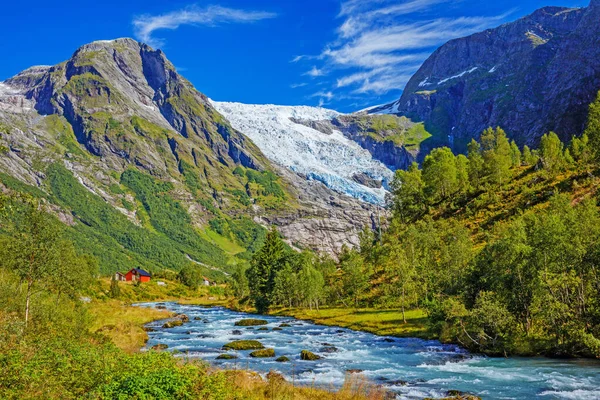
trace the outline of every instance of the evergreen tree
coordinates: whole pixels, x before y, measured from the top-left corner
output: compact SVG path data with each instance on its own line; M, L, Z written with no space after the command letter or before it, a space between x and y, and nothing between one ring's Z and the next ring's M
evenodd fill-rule
M277 231L274 227L267 233L264 245L256 252L252 258L250 267L247 271L247 275L251 296L253 297L255 306L259 313L266 313L271 305L273 292L275 284L275 278L280 270L283 269L287 261L287 253L284 244Z

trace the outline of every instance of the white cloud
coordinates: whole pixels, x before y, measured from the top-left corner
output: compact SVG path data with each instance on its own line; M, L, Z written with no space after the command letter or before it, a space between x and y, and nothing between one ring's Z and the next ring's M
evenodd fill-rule
M154 47L159 47L163 45L164 41L153 36L154 32L161 29L165 29L174 30L183 25L197 25L214 26L227 23L252 23L262 20L276 17L275 13L260 11L251 11L235 9L213 5L203 8L199 8L194 6L160 15L142 15L134 18L133 23L135 34L138 39Z
M325 72L321 69L320 69L315 66L313 66L311 70L307 71L304 75L306 75L314 78L324 76L325 74Z
M294 83L296 84L292 84L289 86L293 89L304 87L308 85L307 83Z
M338 17L341 21L337 31L337 38L329 43L318 56L312 56L313 60L320 60L311 71L345 71L334 84L337 89L344 88L354 94L384 94L389 91L403 89L407 82L427 58L435 48L452 39L469 35L499 24L512 12L495 16L440 18L431 18L432 10L438 16L443 3L456 3L456 1L444 0L346 0L341 3L341 9ZM295 61L301 61L307 56L302 56ZM320 74L309 74L315 78Z

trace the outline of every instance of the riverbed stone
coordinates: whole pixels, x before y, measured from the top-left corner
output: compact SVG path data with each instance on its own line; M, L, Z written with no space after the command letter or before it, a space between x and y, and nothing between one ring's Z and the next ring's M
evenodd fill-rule
M183 325L183 321L179 319L175 319L177 320L167 321L162 327L166 329L177 327Z
M257 350L264 349L264 346L259 341L255 340L236 340L238 341L233 341L224 345L223 348L225 350Z
M268 349L263 349L254 351L250 353L250 357L257 358L268 358L275 357L275 353L274 349L270 348L266 348Z
M285 356L281 356L279 357L274 361L279 362L288 362L291 360L287 357Z
M234 326L254 326L267 325L268 321L260 319L244 319L237 321Z
M217 355L216 360L228 360L235 359L239 358L235 355L229 354L222 354L218 356Z
M301 360L310 361L314 361L323 358L307 350L302 350L300 354L300 355Z

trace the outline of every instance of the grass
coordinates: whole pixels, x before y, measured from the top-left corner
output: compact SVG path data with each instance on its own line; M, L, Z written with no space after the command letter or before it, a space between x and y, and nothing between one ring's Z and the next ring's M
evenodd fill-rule
M379 335L385 336L408 337L433 338L433 334L427 330L427 317L424 311L420 310L412 310L406 311L407 324L403 323L402 312L397 310L358 309L336 308L323 308L319 310L297 309L286 309L273 310L272 315L288 316L303 320L308 320L318 324L330 326L335 326L368 332Z
M118 347L126 352L131 353L138 351L144 345L148 339L147 333L143 329L143 325L159 319L169 318L175 314L165 310L161 310L137 307L133 307L117 300L110 300L100 301L96 300L89 305L89 309L93 318L91 329L92 332L100 332L109 338Z

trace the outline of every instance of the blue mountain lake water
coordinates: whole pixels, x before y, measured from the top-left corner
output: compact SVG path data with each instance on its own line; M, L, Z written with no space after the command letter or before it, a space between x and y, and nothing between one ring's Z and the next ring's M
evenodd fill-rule
M284 317L259 316L268 321L267 331L254 327L234 327L235 322L245 318L258 318L255 316L218 307L207 308L173 303L144 303L137 306L154 307L160 304L175 312L186 314L191 320L178 327L162 328L164 321L157 321L146 325L155 329L149 334L148 348L160 343L168 345L168 351L178 351L177 356L203 359L215 366L230 369L246 368L264 373L274 369L296 384L319 385L328 388L342 386L348 370L361 370L363 376L396 392L399 399L422 399L426 397L443 397L448 390L458 390L475 394L485 399L570 399L583 400L600 399L600 362L595 360L569 360L542 358L492 358L470 354L460 347L429 340L386 337L341 328L324 326ZM250 351L228 352L239 357L235 360L214 360L222 352L221 347L230 341L247 339L258 340L266 347L275 349L277 356L286 355L291 361L287 363L276 362L274 358L258 359L249 357ZM300 352L305 349L324 357L317 361L300 361ZM271 330L283 323L291 325L280 330Z

